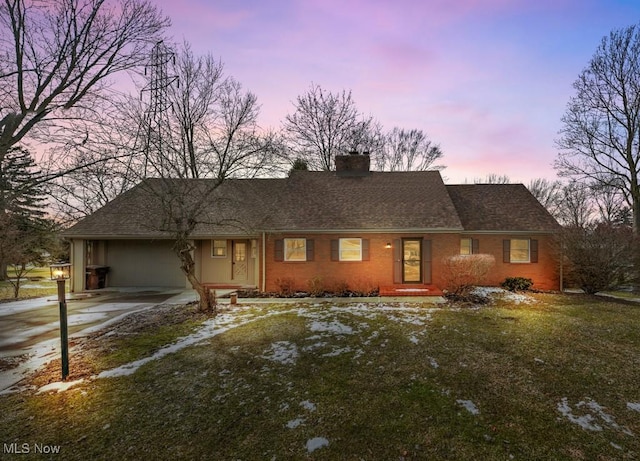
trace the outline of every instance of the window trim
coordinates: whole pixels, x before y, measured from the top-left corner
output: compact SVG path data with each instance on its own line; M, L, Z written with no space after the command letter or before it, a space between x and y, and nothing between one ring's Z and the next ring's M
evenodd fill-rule
M211 239L211 258L222 259L226 259L228 256L228 241L225 239ZM224 242L224 254L222 255L216 255L215 253L216 245L215 247L215 242ZM222 247L217 247L220 248Z
M283 262L305 262L308 260L307 255L307 238L283 238ZM303 255L303 259L289 259L287 252L287 241L295 241L303 241L303 245L301 248Z
M338 260L342 262L359 262L363 261L363 239L354 237L349 237L345 238L338 238ZM349 259L343 258L343 241L348 240L359 240L359 252L358 259Z

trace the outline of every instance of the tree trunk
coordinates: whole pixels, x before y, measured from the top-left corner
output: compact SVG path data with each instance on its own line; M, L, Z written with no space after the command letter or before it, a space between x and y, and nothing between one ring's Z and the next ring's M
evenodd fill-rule
M632 288L633 292L638 293L640 292L640 188L638 187L637 180L632 179L632 189L631 193L632 203L632 231L633 235L632 256Z
M13 284L13 295L14 299L18 299L19 295L20 287L20 279L19 276Z
M8 280L8 275L7 271L8 269L8 265L6 261L0 260L0 281L4 281Z
M208 289L202 285L202 284L195 275L195 262L192 255L193 245L185 238L179 236L174 245L174 250L179 258L181 263L181 269L186 276L193 289L198 293L199 301L199 310L202 312L212 312L216 315L216 305L215 300Z

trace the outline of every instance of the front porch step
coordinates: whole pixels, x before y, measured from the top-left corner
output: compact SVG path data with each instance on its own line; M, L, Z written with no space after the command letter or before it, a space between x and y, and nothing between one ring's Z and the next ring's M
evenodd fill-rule
M412 284L398 284L400 285L384 286L380 287L379 296L442 296L444 292L434 285Z

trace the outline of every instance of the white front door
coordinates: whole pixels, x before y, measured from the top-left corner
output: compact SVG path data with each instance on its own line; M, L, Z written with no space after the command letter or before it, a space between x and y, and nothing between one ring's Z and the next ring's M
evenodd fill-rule
M248 274L248 246L246 241L236 241L234 240L232 244L232 266L233 264L232 274L234 282L247 282Z

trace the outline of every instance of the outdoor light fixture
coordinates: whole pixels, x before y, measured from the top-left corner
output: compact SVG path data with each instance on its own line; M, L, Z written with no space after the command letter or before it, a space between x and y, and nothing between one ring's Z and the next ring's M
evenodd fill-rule
M385 246L386 249L391 249L392 247L391 243L389 242L387 242Z
M71 264L67 263L58 263L50 265L51 280L66 280L70 278L70 270Z
M67 263L50 264L51 279L57 282L60 319L61 350L62 360L62 380L64 381L69 374L68 344L67 310L65 292L65 286L66 280L70 278L70 270L71 264Z

